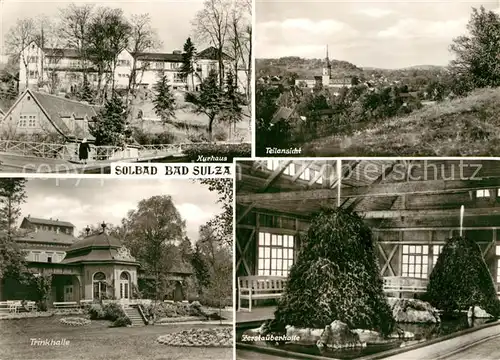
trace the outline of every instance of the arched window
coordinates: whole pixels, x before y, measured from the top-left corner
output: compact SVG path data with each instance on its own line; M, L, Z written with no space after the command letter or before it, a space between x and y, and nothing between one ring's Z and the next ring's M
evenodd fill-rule
M122 272L120 276L120 280L128 280L129 278L128 273L126 272Z
M120 298L123 299L129 299L130 297L130 285L129 280L130 278L128 273L124 271L120 274Z
M93 298L96 299L102 299L103 297L106 293L106 275L102 272L98 272L94 274L93 279Z

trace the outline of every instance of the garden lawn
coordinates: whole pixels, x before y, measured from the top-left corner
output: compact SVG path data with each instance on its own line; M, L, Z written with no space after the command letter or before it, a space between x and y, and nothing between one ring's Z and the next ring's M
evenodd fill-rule
M124 328L109 328L110 321L93 321L90 325L78 327L69 326L60 323L61 315L52 317L16 320L0 320L0 359L18 360L115 360L143 360L183 360L198 359L217 360L232 359L232 348L216 348L172 347L156 343L158 336L191 328L215 327L217 325L185 325L179 324L167 326L151 326ZM31 339L51 339L56 340L65 339L69 341L69 346L31 346Z

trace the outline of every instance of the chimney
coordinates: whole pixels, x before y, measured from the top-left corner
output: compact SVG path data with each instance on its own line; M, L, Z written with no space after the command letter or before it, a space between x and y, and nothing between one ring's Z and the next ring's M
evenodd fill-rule
M85 228L86 236L89 236L90 230L91 230L89 226L87 224L86 230Z

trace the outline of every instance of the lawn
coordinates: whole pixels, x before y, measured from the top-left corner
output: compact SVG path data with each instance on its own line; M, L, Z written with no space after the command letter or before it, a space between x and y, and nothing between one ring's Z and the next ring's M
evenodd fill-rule
M500 126L500 89L478 89L467 97L448 100L427 106L407 116L388 119L376 124L369 124L363 129L350 136L331 136L315 140L302 146L303 154L307 156L337 156L341 155L356 156L497 156L500 152L500 134L498 130Z
M0 320L0 359L5 360L105 360L143 360L183 360L198 359L217 360L232 359L232 348L213 348L173 347L162 345L156 342L158 336L191 328L213 327L217 325L184 325L180 324L160 326L151 326L124 328L109 328L109 321L93 321L89 326L75 327L64 325L59 322L60 315L47 318L42 318L15 320ZM31 339L52 339L56 340L65 339L69 341L69 346L31 346Z

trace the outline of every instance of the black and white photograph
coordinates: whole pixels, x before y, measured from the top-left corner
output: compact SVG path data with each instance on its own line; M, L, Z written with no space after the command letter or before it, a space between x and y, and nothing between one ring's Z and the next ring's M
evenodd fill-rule
M109 173L111 162L232 162L232 157L251 157L252 11L251 0L193 0L182 2L173 0L129 1L22 1L6 0L1 2L0 43L0 171L10 173Z
M126 180L113 178L44 178L28 177L24 178L0 178L0 358L12 360L32 360L192 359L233 360L233 254L232 249L233 179Z
M314 159L237 161L238 175L236 182L236 273L237 281L236 342L237 360L316 359L422 359L499 359L500 275L500 246L498 241L500 198L500 161L467 159L416 159L366 158L357 160L351 159Z
M281 156L297 157L404 156L496 156L500 153L497 126L500 78L500 6L498 1L383 1L255 0L255 79L256 155L264 157Z

